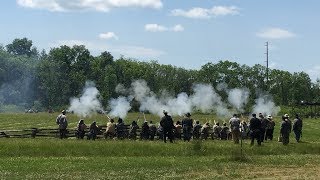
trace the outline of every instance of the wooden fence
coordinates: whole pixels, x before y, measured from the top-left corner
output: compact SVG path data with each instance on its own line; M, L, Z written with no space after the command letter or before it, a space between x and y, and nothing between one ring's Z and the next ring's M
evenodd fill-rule
M16 130L0 130L0 138L51 138L59 138L60 136L59 129L55 128L28 128L30 129ZM73 138L77 137L77 130L75 129L67 129L67 137ZM97 138L104 138L104 132L106 131L106 127L104 126L99 126L99 131L97 135ZM203 134L199 134L201 139L206 139L209 138L215 139L217 138L213 136L212 130L203 138ZM122 138L129 138L129 130L130 126L126 124L126 128L124 131L125 136ZM141 128L138 128L136 132L136 138L139 139L140 137L141 132ZM161 135L157 133L154 138L161 139ZM87 137L89 133L89 128L87 128L85 135L85 137ZM229 131L228 135L228 139L230 139L231 135ZM179 138L184 138L182 132Z

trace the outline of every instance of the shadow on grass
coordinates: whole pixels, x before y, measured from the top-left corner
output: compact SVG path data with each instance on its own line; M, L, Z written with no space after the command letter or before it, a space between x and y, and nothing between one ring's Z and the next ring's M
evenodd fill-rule
M206 150L202 143L202 140L195 140L193 141L192 142L192 154L195 155L202 156L206 155Z

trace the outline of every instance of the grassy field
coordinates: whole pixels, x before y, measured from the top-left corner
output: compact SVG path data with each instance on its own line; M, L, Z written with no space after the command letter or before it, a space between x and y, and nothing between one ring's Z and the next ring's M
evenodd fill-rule
M320 144L318 139L320 135L320 121L313 119L304 119L303 143L295 143L292 133L289 146L285 146L275 141L269 141L260 146L250 146L248 140L244 140L242 155L240 145L236 145L229 141L210 140L204 141L194 141L187 143L178 141L173 144L165 144L159 141L129 141L99 140L93 141L70 139L65 140L40 138L32 139L0 138L0 179L81 179L85 178L98 179L216 179L317 179L320 174ZM0 114L0 130L14 129L56 127L55 122L56 114L37 113L39 114ZM101 114L87 119L86 124L96 119L99 125L106 125L107 118ZM207 115L195 115L192 117L203 122L213 120L213 116ZM70 127L76 126L78 119L75 115L68 115ZM138 113L131 113L128 117L127 123L138 118ZM147 115L147 119L157 120L160 118ZM274 135L278 136L279 120Z

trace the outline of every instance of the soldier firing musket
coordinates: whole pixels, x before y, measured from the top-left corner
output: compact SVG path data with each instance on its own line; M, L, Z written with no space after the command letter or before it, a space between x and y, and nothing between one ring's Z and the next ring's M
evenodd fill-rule
M140 137L141 139L145 140L149 139L149 134L150 134L148 122L146 118L144 111L143 113L144 119L144 123L143 123L141 132Z

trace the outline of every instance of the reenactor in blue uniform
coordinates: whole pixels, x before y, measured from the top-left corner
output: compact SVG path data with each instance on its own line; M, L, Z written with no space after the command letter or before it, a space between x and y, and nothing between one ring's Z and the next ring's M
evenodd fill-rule
M249 127L250 131L251 143L252 146L254 143L254 141L256 138L258 145L261 145L261 122L257 117L256 119L256 114L252 114L252 118L251 118Z
M298 116L300 115L296 114L295 117L293 124L293 129L295 136L296 141L299 142L300 142L300 140L302 133L302 125L303 127L302 119Z
M283 145L287 145L289 142L289 138L291 131L292 126L291 124L291 120L290 122L288 114L285 114L283 120L281 124L280 131L282 139L282 141Z
M182 120L183 136L184 141L190 141L191 137L192 137L193 121L190 117L192 116L190 115L192 114L188 113L184 116L186 117Z
M268 122L267 127L265 140L270 139L268 140L273 140L273 135L274 131L275 123L273 120L272 116L270 115L268 115L267 118Z
M164 115L161 119L160 124L163 128L163 139L166 144L167 136L172 144L173 142L173 132L174 126L172 118L169 114L168 116L168 112L164 110L164 112L163 110Z

